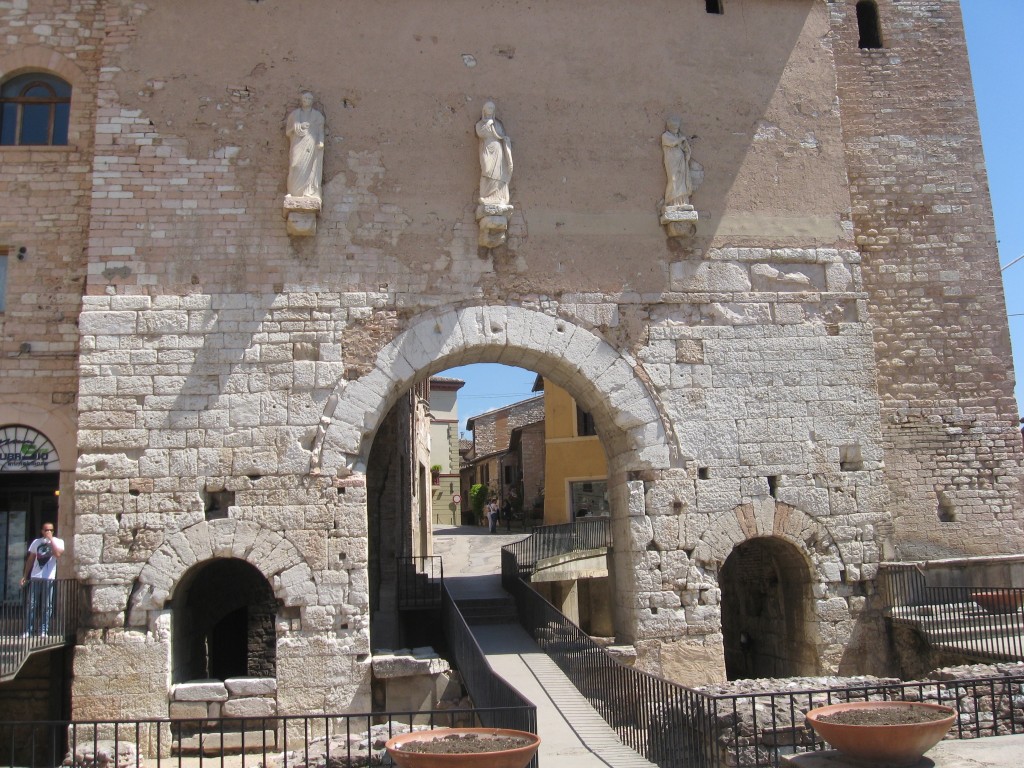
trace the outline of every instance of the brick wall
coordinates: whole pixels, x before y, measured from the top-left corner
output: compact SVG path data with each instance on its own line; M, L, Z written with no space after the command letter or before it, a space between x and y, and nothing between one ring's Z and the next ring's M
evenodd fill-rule
M884 48L859 50L854 1L830 2L840 101L856 236L873 320L888 481L892 506L896 556L923 558L965 553L1016 552L1024 545L1019 483L1021 450L1009 340L988 188L958 0L882 0L878 3Z

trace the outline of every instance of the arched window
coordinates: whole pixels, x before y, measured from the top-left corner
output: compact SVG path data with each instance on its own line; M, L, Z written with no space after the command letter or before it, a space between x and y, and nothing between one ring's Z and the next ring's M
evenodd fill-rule
M875 49L882 48L882 39L878 8L875 0L860 0L856 6L856 10L859 33L859 48L864 49Z
M4 82L0 89L0 145L67 145L70 108L71 86L63 80L48 74L34 72L16 76Z

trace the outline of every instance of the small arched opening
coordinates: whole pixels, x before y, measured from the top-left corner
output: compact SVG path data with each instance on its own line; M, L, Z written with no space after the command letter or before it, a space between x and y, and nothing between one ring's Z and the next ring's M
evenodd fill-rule
M278 606L270 584L256 568L242 560L229 558L208 561L195 566L182 580L173 601L173 683L197 679L226 679L239 676L276 677L276 636L275 623Z
M812 596L809 567L795 546L777 537L761 537L739 543L725 560L720 573L722 627L727 679L792 677L817 674L817 656L814 643L815 625L812 621Z

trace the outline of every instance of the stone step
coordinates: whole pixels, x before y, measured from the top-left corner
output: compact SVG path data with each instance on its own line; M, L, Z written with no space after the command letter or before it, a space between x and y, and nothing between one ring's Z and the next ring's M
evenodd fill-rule
M518 623L518 614L515 602L511 597L457 601L457 606L468 624L473 625L491 624Z

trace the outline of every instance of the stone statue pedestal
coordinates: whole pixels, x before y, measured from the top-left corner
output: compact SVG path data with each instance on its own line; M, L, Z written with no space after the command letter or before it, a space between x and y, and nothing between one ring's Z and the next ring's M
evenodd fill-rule
M660 222L664 227L669 237L691 237L695 234L699 215L692 205L675 205L673 206L663 206L660 216Z
M479 204L476 210L476 217L479 227L478 243L480 247L491 249L503 244L506 240L508 225L508 217L514 209L512 205Z
M321 198L314 197L294 197L286 195L283 202L283 214L286 219L288 235L301 237L315 235L317 226L317 219L322 206Z

